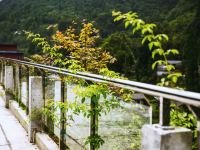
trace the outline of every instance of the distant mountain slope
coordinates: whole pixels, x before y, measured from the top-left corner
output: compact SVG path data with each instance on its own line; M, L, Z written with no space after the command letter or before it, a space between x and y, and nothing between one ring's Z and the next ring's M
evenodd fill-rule
M34 1L26 0L5 0L0 3L0 29L1 27L0 36L0 42L7 42L11 40L15 31L26 30L32 30L39 31L44 29L48 24L59 23L61 28L64 28L67 24L73 20L77 20L86 19L96 21L97 26L102 30L102 34L106 36L113 31L113 26L111 14L111 11L115 9L120 10L124 12L131 11L136 11L143 16L149 20L153 19L159 21L162 13L168 9L167 5L162 5L161 1L167 1L165 0L142 0L138 1L134 0L32 0Z
M23 30L28 30L45 35L51 34L44 29L50 24L59 24L59 29L64 30L74 19L78 22L83 19L86 19L90 21L95 21L96 28L99 28L103 38L108 36L123 29L122 25L116 24L113 23L113 19L111 15L111 10L121 10L122 12L133 11L138 12L139 16L148 22L154 22L159 24L159 32L163 32L168 34L172 40L169 46L179 48L182 52L181 58L187 62L186 69L188 72L188 84L192 85L195 84L200 88L200 83L198 71L198 67L200 63L200 49L199 51L200 43L199 29L200 24L199 22L200 18L199 14L200 6L199 0L122 0L3 0L0 4L0 43L17 43L21 49L26 50L26 54L40 52L35 47L26 41L24 37L19 33ZM193 69L189 69L192 65ZM197 87L196 89L191 89L197 91Z

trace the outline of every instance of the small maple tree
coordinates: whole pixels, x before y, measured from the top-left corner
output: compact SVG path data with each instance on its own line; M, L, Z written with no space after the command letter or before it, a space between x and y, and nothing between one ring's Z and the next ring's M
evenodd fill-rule
M109 52L107 52L101 48L100 47L96 47L96 44L100 37L99 32L94 26L93 23L82 23L83 27L80 31L78 31L74 28L71 26L64 31L65 32L58 31L53 35L50 41L47 41L46 38L42 38L39 34L34 34L30 32L26 32L28 39L32 39L32 41L42 48L43 52L42 59L43 57L43 61L41 61L41 56L40 58L40 62L44 63L51 64L77 71L83 71L95 73L99 73L100 70L103 69L107 68L107 65L115 62L115 58L111 56ZM32 59L40 57L37 54L37 57L33 56L32 55Z

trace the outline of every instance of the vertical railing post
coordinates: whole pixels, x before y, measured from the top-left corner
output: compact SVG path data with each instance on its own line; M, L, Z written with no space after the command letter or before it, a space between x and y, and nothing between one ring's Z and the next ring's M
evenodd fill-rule
M27 87L26 91L27 89L26 96L27 100L26 101L26 113L28 116L29 112L29 106L28 108L29 104L29 99L28 101L29 97L29 81L30 71L29 66L27 66L26 71L27 71L26 74L26 89Z
M55 86L54 91L54 103L56 103L60 101L61 99L61 80L57 77L56 76L55 83L54 88ZM60 124L54 124L54 134L58 136L60 139L60 132L59 134L60 128ZM55 112L59 120L60 120L60 112L61 112L59 109Z
M162 126L169 126L170 124L170 101L166 99L163 99L163 97L160 97L160 105L159 110L160 108L159 113L159 124Z
M90 136L94 138L95 138L96 135L98 135L98 116L96 112L95 114L95 112L98 107L98 101L97 101L92 98L91 99L91 103L90 105L91 109L90 107L92 114L91 112L90 123ZM90 143L90 150L95 150L96 148L93 143Z
M1 61L1 81L0 79L1 84L4 84L4 71L5 73L4 68L4 63L5 62Z
M19 66L19 93L18 98L19 96L18 100L18 104L20 104L22 97L22 68L20 64ZM27 107L28 107L28 106L27 105Z
M42 84L43 98L43 106L45 109L46 105L46 87L45 89L46 85L46 76L44 71L40 72L42 73ZM43 119L44 122L43 123L43 128L45 131L45 133L48 129L47 118L44 114Z
M19 93L20 86L19 83L19 67L16 63L15 68L15 95L17 99L16 98L17 102L20 98Z
M191 113L195 116L197 120L197 125L196 123L197 129L197 150L200 150L200 111L198 107L195 107L187 105L188 108Z
M197 144L197 150L200 150L200 116L198 116L197 119L197 140L198 144L197 142L198 146Z
M5 78L6 74L6 70L7 62L5 60L4 65L4 76L3 85L5 86L6 84L6 80L5 82L6 76ZM5 89L6 89L7 88L5 88Z
M42 72L42 84L43 98L43 104L44 108L46 104L46 88L45 90L46 84L46 76L45 72Z
M153 107L151 105L149 108L149 115L150 121L149 119L149 124L152 124L153 122Z
M4 66L3 61L2 60L0 66L1 64L1 69L0 76L1 76L0 81L2 85L3 83L3 78Z
M42 114L41 112L44 104L43 101L43 92L42 81L42 77L38 76L30 76L29 79L29 116L30 120L29 124L28 133L29 141L31 142L35 142L35 134L37 131L37 130L41 129L42 125Z
M66 147L67 149L65 142L66 144L66 112L63 112L63 110L61 110L61 114L60 119L61 119L60 128L60 142L59 144L60 150L66 150ZM61 102L64 103L65 103L65 83L62 77L61 82Z
M189 109L192 113L197 119L197 150L200 150L200 112L199 108L195 107L191 107L189 106L190 109Z
M45 90L45 106L47 106L49 102L54 102L55 94L56 96L55 89L55 85L57 78L56 80L55 76L46 76L45 79L46 77ZM47 128L47 130L50 135L54 135L54 121L51 117L47 116L46 118L46 122L45 123L47 124L45 124Z
M3 66L2 77L2 83L5 87L5 62L3 62Z
M16 98L17 98L17 89L16 91L17 87L16 72L16 68L14 63L13 68L13 83L14 81L13 88L13 94L15 97ZM16 100L18 99L14 99Z
M3 71L2 65L2 61L0 61L0 83L2 83L2 69Z

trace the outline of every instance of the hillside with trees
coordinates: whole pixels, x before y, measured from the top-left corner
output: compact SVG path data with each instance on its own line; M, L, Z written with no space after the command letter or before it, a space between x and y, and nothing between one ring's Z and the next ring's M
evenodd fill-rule
M45 37L49 37L53 34L54 30L47 30L48 26L56 23L58 30L63 31L74 22L76 22L76 28L79 29L82 20L93 21L96 28L100 30L101 39L99 40L97 44L111 53L118 61L109 67L114 70L126 75L131 79L144 82L155 83L156 79L155 72L151 72L151 62L152 64L151 54L146 50L147 48L140 43L140 37L136 35L132 35L130 30L125 30L123 25L119 22L115 23L113 22L112 11L117 10L124 12L132 11L136 12L147 22L152 22L158 24L158 32L168 34L171 40L165 47L174 47L180 50L181 55L173 59L183 60L183 66L186 77L185 81L187 90L200 91L200 79L199 75L200 53L199 46L200 48L200 0L195 0L191 1L185 0L142 0L138 1L130 0L53 0L36 0L32 1L24 0L2 0L0 3L0 43L16 43L21 51L25 52L26 55L37 54L41 53L41 50L35 47L32 43L28 41L22 31L31 31L35 33L39 33Z

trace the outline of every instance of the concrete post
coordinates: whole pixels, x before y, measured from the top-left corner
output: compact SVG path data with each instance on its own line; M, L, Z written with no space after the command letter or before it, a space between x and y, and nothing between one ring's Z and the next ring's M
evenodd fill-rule
M51 77L51 76L49 77L45 77L45 106L48 105L49 102L53 102L54 101L55 93L56 95L54 88L55 90L55 82L56 78L55 77ZM48 132L53 133L54 133L54 123L52 119L48 117L46 117L45 120L45 124L48 130Z
M20 91L20 85L19 81L20 83L19 78L19 66L16 66L15 69L15 85L16 83L15 88L15 92L17 93L15 93L18 99L20 98L19 89Z
M27 104L28 99L27 96L28 95L27 92L28 94L27 87L27 82L23 81L21 84L21 99L20 99L23 104L28 107Z
M13 70L13 66L5 66L5 79L4 83L6 90L10 90L13 91L14 89L14 83Z
M1 64L0 69L0 83L3 83L3 63L1 61L1 63L0 66Z
M4 84L4 76L5 70L4 72L5 67L3 62L1 62L1 69L0 76L1 76L0 80L1 84Z
M1 76L1 83L4 84L5 74L5 67L4 63L2 63L2 67Z
M45 96L46 100L53 100L55 103L61 101L61 81L58 76L53 75L48 77L47 78L47 82L46 82L47 84L45 88L46 89L45 92ZM60 137L60 124L54 124L53 127L51 122L50 125L51 124L49 127L53 130L54 134L58 137ZM60 120L60 111L59 109L55 112L59 120ZM51 121L49 119L50 123ZM47 121L48 122L48 118Z
M31 142L35 142L35 133L41 129L43 121L41 120L43 120L41 112L42 107L43 109L44 104L43 95L42 78L43 77L36 77L30 76L29 79L29 116L30 120L29 124L28 133L29 141Z
M5 105L7 109L9 106L9 100L11 100L14 90L14 83L13 70L13 66L5 66L5 78L4 82L6 93L6 100Z
M197 149L200 150L200 118L198 116L197 121Z
M62 101L61 100L61 80L57 79L56 81L55 79L55 85L54 94L55 92L54 98L54 102ZM58 125L59 124L55 124L54 127L54 134L58 136L60 139L60 124ZM57 110L56 115L57 113L59 118L58 118L60 121L60 110Z
M26 102L25 104L26 106L29 106L29 100L28 100L28 97L29 97L29 76L30 76L30 71L29 71L29 67L28 66L26 71L28 72L26 73L26 88L25 91L26 91L26 97L27 97ZM29 107L26 107L26 113L28 115L29 114ZM45 94L43 93L43 94ZM43 91L44 92L44 91Z
M192 148L192 134L191 130L184 128L183 128L163 127L159 125L144 125L142 129L142 150L191 150Z

